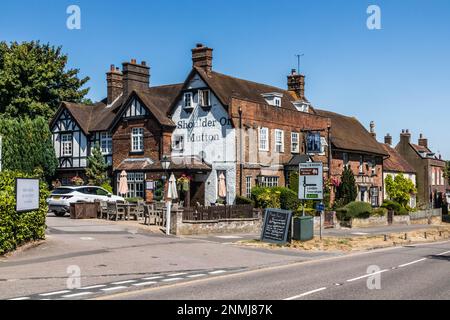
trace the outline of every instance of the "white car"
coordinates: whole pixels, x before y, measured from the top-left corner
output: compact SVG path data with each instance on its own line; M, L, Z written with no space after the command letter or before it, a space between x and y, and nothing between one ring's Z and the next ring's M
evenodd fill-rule
M70 207L71 203L84 202L89 202L100 201L111 202L124 201L124 197L117 196L112 194L106 190L100 187L94 186L62 186L64 187L59 187L52 191L51 196L47 200L49 207L49 211L54 213L56 216L63 217L66 213L70 212Z

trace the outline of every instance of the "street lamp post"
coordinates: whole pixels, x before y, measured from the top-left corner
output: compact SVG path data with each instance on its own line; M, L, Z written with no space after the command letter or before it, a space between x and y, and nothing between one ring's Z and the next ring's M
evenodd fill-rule
M164 170L164 175L162 179L163 181L163 195L165 198L166 192L165 188L166 182L168 180L167 175L168 177L168 172L170 165L170 161L167 156L164 156L161 162L162 169ZM171 207L171 200L169 197L166 202L166 234L170 236L170 227Z

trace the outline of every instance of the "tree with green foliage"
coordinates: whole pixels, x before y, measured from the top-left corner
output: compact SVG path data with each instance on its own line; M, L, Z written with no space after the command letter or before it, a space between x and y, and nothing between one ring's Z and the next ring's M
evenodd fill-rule
M406 208L410 200L412 194L416 193L416 189L413 182L402 174L397 174L394 179L392 175L388 175L385 180L386 192L390 200L396 201L405 208Z
M33 120L29 119L0 119L0 134L3 138L2 159L2 166L4 170L13 170L22 172L28 174L32 174L39 170L48 182L57 170L58 163L52 142L52 136L46 119L39 117Z
M289 178L289 189L290 189L296 193L298 196L299 188L299 173L296 171L294 171L290 173Z
M86 175L89 181L89 185L101 186L106 183L109 183L108 174L108 166L102 153L100 149L97 144L92 150L92 154L88 157L87 162Z
M341 179L341 183L337 189L336 195L336 199L340 204L344 206L350 203L355 201L358 193L356 183L353 172L349 167L345 167Z
M10 43L0 42L0 115L11 117L28 117L33 119L39 116L50 119L55 113L62 101L90 103L84 99L90 88L81 88L89 81L88 76L82 79L78 78L79 69L67 69L68 56L61 52L61 47L56 47L33 41L20 43L14 42Z

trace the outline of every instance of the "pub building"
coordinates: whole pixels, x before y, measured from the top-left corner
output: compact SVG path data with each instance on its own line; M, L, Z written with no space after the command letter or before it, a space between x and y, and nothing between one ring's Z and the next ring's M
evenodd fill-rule
M150 69L145 62L138 63L135 59L122 64L122 70L112 65L107 75L107 98L91 106L63 102L51 124L55 149L59 161L58 178L65 184L69 184L75 174L85 179L86 160L95 144L100 147L110 167L113 188L117 190L120 173L126 172L129 190L127 197L139 197L149 201L162 199L162 179L174 172L180 188L180 199L187 206L214 204L218 202L233 204L237 195L249 197L253 186L284 186L288 183L290 172L298 170L299 163L309 161L319 161L324 163L324 178L329 178L343 167L338 160L332 159L336 143L340 138L339 131L333 130L333 125L339 126L341 118L330 117L326 112L316 110L305 96L305 77L293 69L287 78L287 90L233 77L213 71L213 50L199 43L192 51L192 69L183 83L160 86L150 86ZM366 137L370 134L359 124L354 124L347 134ZM370 150L370 144L377 142L365 139L362 144L369 145L363 152L369 159L378 157L378 150ZM162 170L162 159L170 159L169 170ZM345 148L351 150L354 139L350 139Z

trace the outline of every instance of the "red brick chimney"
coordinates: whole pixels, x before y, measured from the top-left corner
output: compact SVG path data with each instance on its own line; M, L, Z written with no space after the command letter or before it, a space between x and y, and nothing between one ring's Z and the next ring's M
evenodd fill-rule
M287 80L288 91L291 91L295 93L300 100L304 100L305 98L305 76L297 73L296 69L291 69L291 74L287 77L288 81Z
M388 133L384 138L384 143L390 145L388 146L392 146L392 136Z
M419 138L418 141L418 145L423 147L428 148L428 139L424 138L423 134L421 133Z
M123 77L122 73L119 68L117 68L113 65L110 66L110 71L106 73L107 79L107 103L108 105L115 101L117 97L119 97L121 93L122 95L123 89Z
M201 68L207 72L208 74L212 71L213 49L207 47L200 43L196 44L196 48L192 49L192 56L193 66Z
M408 129L404 130L402 130L402 133L400 135L400 143L403 144L409 144L411 141L411 134L410 134Z
M123 68L123 91L125 99L133 90L145 90L149 88L150 82L150 68L147 66L145 61L143 61L139 65L135 59L131 59L131 62L125 62L122 64Z

